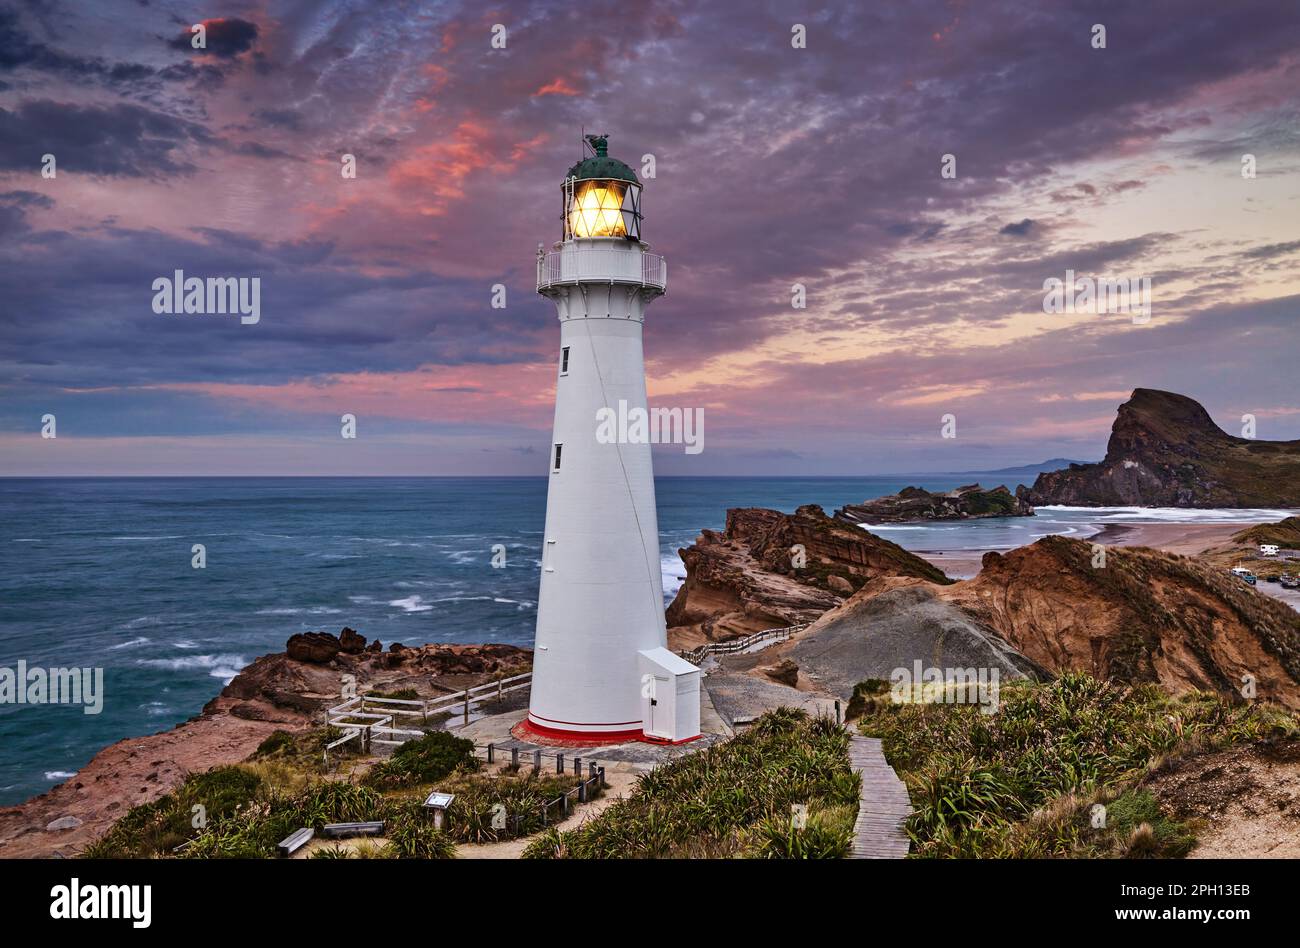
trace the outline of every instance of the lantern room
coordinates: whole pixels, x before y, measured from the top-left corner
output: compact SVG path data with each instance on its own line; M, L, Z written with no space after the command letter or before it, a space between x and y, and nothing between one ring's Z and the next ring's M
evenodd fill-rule
M587 145L593 153L569 169L562 186L563 202L563 240L601 238L641 240L641 185L633 169L621 161L608 156L607 136L586 135Z

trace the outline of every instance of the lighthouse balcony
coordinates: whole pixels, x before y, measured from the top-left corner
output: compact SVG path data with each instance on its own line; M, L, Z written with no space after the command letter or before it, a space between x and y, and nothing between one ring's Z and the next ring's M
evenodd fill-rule
M666 263L662 255L645 252L639 243L621 239L593 241L589 243L566 242L563 247L538 255L537 290L541 292L553 286L586 282L634 284L662 293L666 287Z

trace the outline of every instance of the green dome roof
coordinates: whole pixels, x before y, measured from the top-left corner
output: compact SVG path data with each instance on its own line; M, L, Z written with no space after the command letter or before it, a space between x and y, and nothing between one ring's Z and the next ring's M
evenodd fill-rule
M623 162L607 155L607 136L588 135L587 138L596 152L594 156L586 158L572 166L566 174L566 179L572 177L579 179L612 179L640 183L633 169Z

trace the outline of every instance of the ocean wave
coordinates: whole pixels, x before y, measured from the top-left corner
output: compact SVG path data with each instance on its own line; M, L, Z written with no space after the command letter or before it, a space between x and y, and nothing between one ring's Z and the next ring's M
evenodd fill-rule
M496 603L505 604L511 604L516 606L517 611L526 611L531 608L535 607L536 603L528 600L517 600L500 597L495 597L491 600Z
M673 597L686 579L686 568L680 557L674 554L661 556L661 576L665 597Z
M422 597L418 595L414 595L409 597L389 601L388 605L400 608L405 612L410 613L416 613L432 611L434 607L432 605L425 603Z
M141 636L127 641L108 646L108 650L118 650L136 647L146 644L151 641L149 638Z
M44 772L44 776L46 780L55 781L61 781L73 778L77 775L77 772L71 772L54 770Z
M111 540L118 541L144 541L161 540L182 539L181 535L163 535L161 536L120 536L108 538Z
M243 656L232 654L205 654L170 658L138 659L136 664L173 671L207 670L210 676L228 680L234 678L248 662Z
M328 615L341 614L343 610L330 607L318 606L300 608L284 607L259 610L254 614L259 615L296 615L300 614L317 615Z
M1060 505L1045 505L1035 509L1088 514L1089 518L1103 522L1125 522L1222 523L1232 523L1248 521L1276 521L1293 515L1294 511L1283 509L1255 508L1168 508L1131 506L1123 507L1083 507Z

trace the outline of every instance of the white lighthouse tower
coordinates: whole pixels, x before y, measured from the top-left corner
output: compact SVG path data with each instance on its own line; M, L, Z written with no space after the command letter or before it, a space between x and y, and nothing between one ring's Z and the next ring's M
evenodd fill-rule
M523 728L539 739L684 741L699 736L699 670L667 650L657 517L650 443L621 443L597 437L599 412L648 409L641 334L647 305L666 290L666 264L641 239L641 185L630 166L608 156L605 136L586 136L594 154L571 167L562 184L563 236L549 251L538 250L537 290L555 303L560 324L557 385L530 706Z

